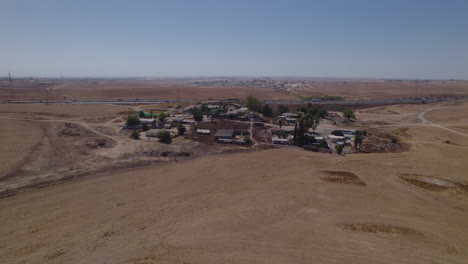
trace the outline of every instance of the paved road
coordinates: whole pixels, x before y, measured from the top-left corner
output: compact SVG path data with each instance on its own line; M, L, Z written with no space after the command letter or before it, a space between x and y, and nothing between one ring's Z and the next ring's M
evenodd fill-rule
M317 102L294 100L264 100L263 103L274 104L306 104L310 102L316 105L324 105L331 104L346 105L367 104L371 105L378 104L417 104L422 103L422 99L418 98L402 98L400 99L376 100L363 100L341 101L317 101ZM202 100L191 99L183 100L174 100L152 99L147 99L141 100L136 99L132 100L85 100L63 101L64 100L56 101L50 101L47 103L59 103L82 104L122 104L126 105L133 104L157 104L171 102L190 102L190 103L202 101ZM426 103L439 102L448 102L468 99L468 96L458 97L430 98L425 99ZM45 101L16 101L12 102L6 101L1 101L0 103L45 103Z

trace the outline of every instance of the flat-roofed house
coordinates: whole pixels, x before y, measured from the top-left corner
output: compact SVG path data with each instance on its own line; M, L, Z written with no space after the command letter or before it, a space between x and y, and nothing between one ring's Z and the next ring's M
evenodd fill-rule
M198 134L202 134L209 135L211 131L208 129L197 129L196 132Z
M216 140L221 139L232 139L234 134L234 133L233 129L221 129L216 132L215 137Z

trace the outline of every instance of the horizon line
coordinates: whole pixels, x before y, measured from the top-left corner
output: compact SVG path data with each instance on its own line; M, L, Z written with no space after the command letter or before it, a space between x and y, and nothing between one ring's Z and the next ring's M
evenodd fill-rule
M112 79L116 80L123 79L137 79L141 80L148 79L225 79L248 78L273 79L287 78L304 79L344 79L367 80L411 80L413 81L418 80L422 81L426 80L437 81L464 81L467 79L451 78L422 78L418 77L414 78L386 77L332 77L310 76L297 76L291 75L279 76L257 75L185 75L174 75L152 76L80 76L42 76L24 75L14 76L12 73L12 78L21 79L93 79ZM0 76L0 78L9 78L8 74L3 76Z

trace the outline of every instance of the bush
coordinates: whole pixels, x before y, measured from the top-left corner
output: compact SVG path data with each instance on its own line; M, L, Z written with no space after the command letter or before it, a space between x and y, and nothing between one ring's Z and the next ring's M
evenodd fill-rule
M319 143L318 147L320 148L329 149L328 143L324 140L321 140Z
M335 130L331 132L332 135L339 136L344 136L344 135L341 131L337 130Z
M343 151L343 146L341 145L336 145L335 147L337 151L338 154L341 155Z
M348 119L355 118L355 116L352 110L349 110L347 109L343 111L343 116Z
M144 131L148 131L149 129L149 127L146 123L142 125L143 132Z
M392 138L391 142L393 143L397 143L398 141L398 139L396 138Z
M317 142L316 138L313 136L306 136L305 139L305 143L312 144Z
M145 116L145 114L143 110L139 111L139 116L140 118L144 118Z
M355 132L355 136L367 136L367 131L365 130L361 130L363 131L359 130L356 130Z
M172 141L172 137L169 131L166 130L162 130L157 133L156 137L159 138L159 141L165 143L171 143Z
M129 115L127 119L126 124L128 126L138 126L140 124L140 120L137 116L131 115Z
M248 136L245 136L243 139L246 143L247 144L249 145L253 143L252 139Z
M239 116L235 113L230 113L228 116L229 119L237 119L238 117Z
M130 136L131 138L136 139L136 140L140 138L140 134L136 131L133 131L131 135Z

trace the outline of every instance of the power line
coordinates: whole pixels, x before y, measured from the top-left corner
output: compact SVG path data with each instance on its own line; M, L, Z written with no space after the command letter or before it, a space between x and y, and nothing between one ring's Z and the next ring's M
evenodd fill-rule
M9 76L10 92L10 100L12 101L16 101L16 98L14 89L13 80L11 74L11 72L9 72Z

